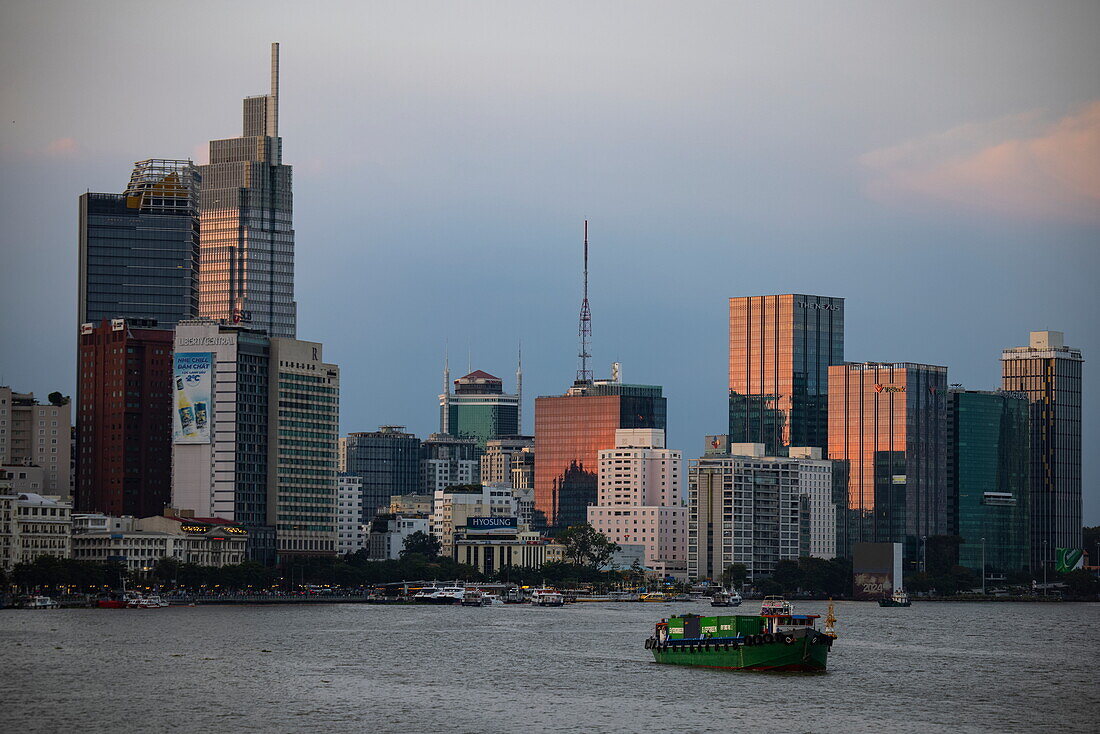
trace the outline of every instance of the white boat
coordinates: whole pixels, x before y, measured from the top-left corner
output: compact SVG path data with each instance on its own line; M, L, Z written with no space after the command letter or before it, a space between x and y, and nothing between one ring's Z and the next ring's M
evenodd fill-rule
M728 592L724 591L720 591L714 594L711 602L711 606L716 607L735 607L740 606L743 600L739 593L735 591Z
M505 602L500 596L492 594L483 594L483 606L504 606Z
M412 601L419 604L453 605L462 603L466 594L466 590L464 586L448 586L446 587L430 587L422 589L414 595Z
M145 596L131 592L127 592L126 597L126 608L135 609L147 609L169 607L168 602L163 600L159 595L151 595Z
M47 596L35 595L27 598L24 604L24 608L33 609L47 609L58 608L59 606L58 602Z
M564 605L564 595L556 590L548 588L536 589L531 592L531 603L537 606L542 606L555 607Z
M766 596L761 605L761 616L790 616L793 612L793 608L790 602L779 596Z

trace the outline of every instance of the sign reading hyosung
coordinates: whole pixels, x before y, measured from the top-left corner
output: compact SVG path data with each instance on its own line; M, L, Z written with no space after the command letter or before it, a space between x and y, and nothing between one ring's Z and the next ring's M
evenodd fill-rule
M515 517L471 517L467 519L467 530L475 532L515 532L518 528L518 519Z
M210 443L211 391L213 354L208 352L183 353L177 352L174 356L173 385L174 408L173 413L173 442L179 444L201 444Z

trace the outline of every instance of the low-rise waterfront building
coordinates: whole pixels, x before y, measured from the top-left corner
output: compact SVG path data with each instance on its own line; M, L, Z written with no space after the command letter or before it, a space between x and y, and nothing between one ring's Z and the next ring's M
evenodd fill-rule
M510 567L538 569L547 563L564 561L564 547L551 539L543 537L537 532L515 522L515 518L495 518L471 518L467 524L457 529L451 555L456 561L472 566L482 574L493 574Z
M375 516L370 525L367 541L368 557L372 560L394 560L400 558L407 538L415 533L419 532L427 534L429 530L429 519L425 516L407 516L384 513Z
M438 538L442 545L441 554L452 555L455 529L466 525L471 518L518 518L518 510L516 500L512 488L504 485L459 485L445 488L436 493L431 520L431 534Z
M118 561L124 563L129 571L144 572L151 571L162 558L171 558L186 563L217 567L242 563L246 559L247 529L239 524L219 518L200 518L181 516L153 516L145 518L107 518L106 522L110 527L108 531L99 530L74 534L72 541L72 554L75 559L91 561Z
M0 564L6 572L16 564L33 562L37 557L47 555L65 558L71 555L71 503L64 501L58 496L48 496L27 492L16 494L5 488L0 490Z

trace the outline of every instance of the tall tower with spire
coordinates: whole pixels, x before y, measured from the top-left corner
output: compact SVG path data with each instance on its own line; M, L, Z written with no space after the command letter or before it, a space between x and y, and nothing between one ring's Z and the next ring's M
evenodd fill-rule
M593 373L588 367L588 360L591 356L588 350L591 337L591 314L588 296L588 221L584 219L583 260L583 296L579 319L579 327L580 349L579 353L580 365L577 374L576 381L577 385L591 383L593 379Z
M241 137L210 141L208 164L199 167L202 180L199 199L200 221L199 316L227 323L242 323L266 330L271 337L296 337L296 303L294 299L294 233L292 219L291 167L281 162L282 141L278 131L279 111L279 43L271 44L271 88L268 94L248 97L243 100L243 129Z

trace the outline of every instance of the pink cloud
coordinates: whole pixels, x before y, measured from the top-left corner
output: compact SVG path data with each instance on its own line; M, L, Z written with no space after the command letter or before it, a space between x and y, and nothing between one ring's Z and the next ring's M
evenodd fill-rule
M78 148L77 142L71 136L54 140L47 145L43 152L49 156L62 156L72 154L76 152Z
M871 199L889 204L938 203L1018 218L1100 223L1100 101L1093 102L1080 111L1053 122L1044 122L1040 113L1030 112L981 123L971 123L940 133L864 154L858 160L870 176L864 190Z

